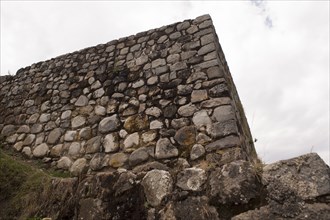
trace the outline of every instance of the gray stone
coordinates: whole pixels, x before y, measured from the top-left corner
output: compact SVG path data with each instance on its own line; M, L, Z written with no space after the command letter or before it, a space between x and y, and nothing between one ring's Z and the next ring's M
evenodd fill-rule
M66 119L70 118L72 113L72 111L71 110L68 110L64 111L61 115L61 119L65 120Z
M91 160L89 164L90 169L95 171L100 170L104 167L103 161L104 159L104 154L100 153L96 153Z
M172 64L178 62L180 59L180 54L170 54L167 58L167 62L170 64Z
M173 146L168 138L161 138L157 141L155 151L155 157L158 159L164 159L168 158L177 157L178 155L178 149L174 146Z
M10 144L11 144L15 143L18 137L18 134L14 134L6 138L6 142Z
M104 150L106 153L115 152L119 150L118 135L115 133L111 133L106 135L103 141L103 144Z
M31 115L27 121L28 124L35 124L39 118L40 114L39 116L39 113L34 113L36 114Z
M71 159L65 156L64 156L62 157L61 157L59 161L57 163L57 168L65 170L69 170L72 164L72 163Z
M158 76L154 76L150 77L147 81L147 85L153 85L157 83L158 81Z
M147 129L149 127L148 116L139 114L138 115L134 115L129 117L125 120L124 125L125 130L129 132L130 133Z
M39 158L46 156L49 151L49 148L47 144L45 143L43 143L35 147L35 149L33 151L33 156Z
M89 100L86 96L82 95L81 94L75 103L75 107L76 106L80 107L88 105ZM68 114L67 112L66 114Z
M197 32L198 31L198 27L196 25L192 25L185 31L189 34L192 34Z
M198 55L204 55L215 50L215 44L213 43L209 43L209 44L202 46L198 51Z
M117 114L116 114L109 117L104 118L99 124L98 128L99 132L104 133L111 132L117 130L121 124L119 118Z
M102 97L105 93L104 89L102 88L100 88L98 89L93 92L93 96L94 98L98 98Z
M174 137L175 140L181 145L185 145L185 146L194 144L196 140L196 127L194 126L187 126L180 128L176 133Z
M141 56L136 59L136 65L139 66L144 64L148 62L148 56L143 54Z
M193 20L193 24L199 24L207 20L211 20L211 18L209 14L205 14L205 15L200 16L196 18Z
M17 131L18 134L23 133L29 133L30 131L30 127L27 125L22 125L22 127L21 125Z
M214 111L212 116L212 120L219 122L223 122L229 120L235 120L235 114L232 106L230 105L223 105L214 109Z
M24 147L22 150L22 152L26 157L31 158L32 156L31 148L29 147Z
M159 66L163 66L167 64L166 63L165 59L157 59L153 61L152 62L151 64L152 68L155 68Z
M241 145L239 138L236 136L228 136L218 140L217 140L205 146L206 151L208 152L216 150L220 150L225 148L229 148L239 146Z
M80 140L87 140L91 138L92 136L92 129L89 127L86 127L82 128L79 132L79 136L78 136Z
M175 115L177 111L177 109L176 105L169 105L165 107L163 111L164 111L163 114L165 118L173 118Z
M268 190L270 193L276 190L276 188L285 186L289 188L298 197L304 200L313 199L320 196L330 194L330 178L329 173L330 169L322 159L315 153L310 153L305 155L294 158L277 162L272 164L266 165L263 169L263 173L262 177L264 184L268 185Z
M219 64L217 59L212 59L214 60L210 60L200 63L199 63L193 67L196 67L194 68L206 69L213 66L217 66Z
M64 141L70 141L68 142L73 141L76 139L77 135L77 131L67 131L64 136Z
M191 83L196 81L199 80L203 80L203 81L208 79L206 74L203 72L194 72L194 74L193 72L187 80L187 83Z
M214 42L214 34L212 33L205 35L201 37L201 45L203 46L212 42Z
M105 107L104 107L100 105L96 105L94 111L95 109L95 114L101 116L102 116L106 115L106 111Z
M191 95L191 102L194 103L200 102L204 100L208 99L208 95L206 90L194 90Z
M78 128L84 125L85 125L86 121L86 118L82 116L77 116L73 118L71 122L71 125L73 129Z
M190 124L190 120L186 118L176 118L171 121L171 126L176 129L179 129L185 126L188 126Z
M196 55L197 53L197 51L193 50L195 51L188 51L182 52L181 57L182 60L187 60L192 57Z
M165 66L161 66L154 69L153 70L156 75L159 75L168 71L169 67L167 65Z
M210 137L203 133L199 133L196 138L197 143L199 144L203 144L203 145L208 143L212 141L212 139Z
M30 135L27 135L23 142L23 144L24 146L29 145L30 145L35 141L36 135L32 134L28 134Z
M171 193L173 188L173 181L171 176L169 172L162 170L152 170L147 173L143 179L141 183L144 188L144 190L148 203L155 207L159 206L164 198L165 197Z
M69 148L68 153L69 156L74 159L78 158L80 154L81 147L79 142L72 142Z
M151 108L147 108L145 111L146 114L149 115L153 116L157 118L161 115L162 111L157 107L149 107Z
M200 47L200 41L198 40L199 41L195 41L189 42L183 45L182 48L187 51Z
M184 30L188 28L190 25L191 24L187 21L185 21L180 23L176 26L176 27L178 31Z
M192 148L190 154L190 158L191 160L195 160L201 157L205 154L205 148L200 144L195 144Z
M71 175L78 176L83 173L87 171L87 160L84 158L80 158L78 159L72 164L70 168L70 172L73 174Z
M174 63L174 64L170 66L170 70L173 71L177 71L181 70L186 69L188 68L186 62L182 61L180 62Z
M169 38L172 40L176 40L177 39L181 36L181 33L179 32L175 32L171 34L170 34Z
M215 199L218 203L223 204L244 204L248 203L252 199L256 199L259 195L259 184L258 184L254 167L248 162L242 160L238 160L225 165L220 168L215 168L210 174L210 179L209 183L211 199Z
M200 110L202 111L195 112L193 117L192 120L197 129L199 129L203 127L210 127L212 123L211 119L208 115L207 111L205 110Z
M99 136L95 136L97 137L94 137L90 139L86 142L86 151L87 155L89 153L93 153L100 152L101 150L101 137Z
M221 70L220 67L216 66L212 67L211 67L207 69L207 74L209 79L219 78L224 77L224 71L221 67Z
M178 109L178 114L184 117L189 117L193 115L198 109L197 108L194 104L189 103L189 104L182 106Z
M13 148L17 151L21 151L23 147L23 142L21 141L17 142L13 145Z
M150 123L150 128L151 130L155 129L159 129L163 128L163 123L162 122L158 120L155 120Z
M167 38L168 40L168 36L166 35L162 35L157 41L158 45L159 44L163 43Z
M131 166L135 166L147 160L148 160L149 156L149 153L148 153L146 148L143 147L138 149L134 151L133 151L129 157L129 163Z
M139 144L139 137L140 139L138 132L134 132L136 133L129 134L126 138L123 143L124 150L127 150L129 148L133 148L138 146Z
M211 108L216 107L222 105L227 105L231 103L231 99L228 97L221 97L219 98L215 98L208 100L202 102L201 105L202 108Z
M39 122L42 123L48 122L50 120L51 116L49 113L45 113L41 114L41 115L39 119Z
M63 147L63 144L60 144L53 146L50 151L50 156L53 157L57 157L61 156L62 151Z
M135 82L132 84L132 88L139 88L143 86L145 84L143 79L139 79L139 80Z
M34 134L39 133L42 131L43 127L43 125L41 124L33 124L31 128L31 131L30 132Z
M228 120L226 121L213 123L210 127L207 128L207 132L211 137L216 138L223 137L232 134L238 134L238 130L237 125L235 120Z
M50 144L56 144L60 138L62 134L62 132L61 128L56 128L50 132L47 139L47 143Z
M193 89L193 85L191 84L187 85L178 85L177 89L178 89L177 91L178 95L190 95Z
M178 173L177 177L177 181L176 185L182 189L184 190L197 191L201 191L203 186L207 179L206 172L202 169L193 167L191 168L187 168Z
M228 91L228 89L226 85L224 84L220 84L218 85L217 85L213 87L210 89L209 90L209 96L212 97L218 97L225 96Z
M116 153L112 155L111 156L109 162L109 164L110 166L115 168L122 167L125 165L128 160L128 158L127 154L123 153Z
M141 137L142 137L142 141L145 143L147 143L151 142L155 140L157 136L157 133L156 132L151 130L152 131L148 131L144 133L143 133Z

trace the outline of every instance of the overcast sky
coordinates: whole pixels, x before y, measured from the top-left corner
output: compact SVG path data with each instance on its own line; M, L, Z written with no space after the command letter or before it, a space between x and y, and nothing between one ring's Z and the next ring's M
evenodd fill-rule
M212 18L246 114L253 136L258 140L255 144L259 155L266 164L281 159L286 159L313 151L318 153L329 165L329 19L329 1L186 1L160 1L156 2L146 1L69 1L1 1L1 76L9 73L14 74L20 68L67 53L165 25L206 14L210 14Z

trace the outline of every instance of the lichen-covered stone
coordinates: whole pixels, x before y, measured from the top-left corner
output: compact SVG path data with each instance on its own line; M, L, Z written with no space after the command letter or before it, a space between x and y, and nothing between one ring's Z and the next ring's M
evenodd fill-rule
M49 134L47 139L47 143L50 144L56 144L57 140L58 141L62 134L62 130L60 128L56 128L52 130Z
M201 157L205 154L205 147L204 149L203 145L199 144L195 144L192 148L190 154L190 158L191 160L195 160Z
M155 207L159 206L164 198L165 197L171 193L173 188L173 181L171 176L169 172L162 170L152 170L147 173L144 177L141 183L144 188L144 190L147 200L149 204Z
M131 133L144 130L148 128L149 126L148 118L146 115L142 115L138 114L139 115L134 115L127 118L124 123L124 128L130 133Z
M87 160L84 158L80 158L75 161L74 162L71 166L70 168L70 172L73 174L71 175L78 176L83 173L87 171Z
M185 145L185 146L194 144L196 140L196 127L194 126L187 126L180 128L176 133L174 137L175 140L181 145Z
M210 136L214 138L218 138L230 135L236 135L238 134L238 130L237 125L235 120L228 120L226 121L213 123L210 127L207 128L207 132Z
M124 150L138 146L140 142L140 137L138 133L136 131L135 133L129 134L125 139L123 143L123 146Z
M72 164L72 163L71 159L65 156L64 156L62 157L61 157L59 161L57 163L57 168L65 170L69 170Z
M84 125L85 125L86 121L86 118L82 116L79 115L79 116L74 117L71 122L71 125L73 129L75 129L80 127Z
M128 160L128 155L124 153L116 153L112 155L111 156L109 161L109 165L112 167L116 168L124 166Z
M168 158L177 157L178 155L178 149L172 144L168 138L161 138L157 141L155 151L155 157L158 159L164 159Z
M85 145L86 151L86 153L96 153L101 151L101 136L97 136L95 137L94 137L90 139L86 142L86 147Z
M112 134L108 134L104 137L103 142L104 152L109 153L118 151L119 147L118 136L116 133L110 133Z
M236 136L228 136L223 138L222 138L209 144L205 146L206 151L209 152L214 150L218 150L222 149L227 148L238 146L240 146L240 141L238 137Z
M147 160L148 160L149 156L149 154L146 148L143 147L138 149L134 151L133 151L129 157L129 164L132 166L136 166L136 165L141 163Z
M182 189L184 190L197 191L201 191L202 189L203 184L206 182L207 178L206 172L202 169L193 167L191 168L187 168L183 170L180 172L179 173L177 177L177 181L176 185Z

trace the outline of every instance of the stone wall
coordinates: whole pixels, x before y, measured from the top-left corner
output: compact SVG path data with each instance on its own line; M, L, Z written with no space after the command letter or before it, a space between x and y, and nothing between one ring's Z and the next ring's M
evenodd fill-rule
M187 20L102 44L64 55L20 69L15 76L1 76L0 81L0 131L6 142L16 150L31 158L39 158L57 168L70 171L73 175L98 171L114 171L119 168L138 169L149 164L160 164L187 163L194 167L205 168L220 166L233 161L240 160L255 162L257 158L246 118L209 14L191 20Z

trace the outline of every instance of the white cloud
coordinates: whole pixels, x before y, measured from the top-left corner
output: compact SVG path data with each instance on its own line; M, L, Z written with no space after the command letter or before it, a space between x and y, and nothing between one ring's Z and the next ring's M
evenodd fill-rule
M244 107L254 137L258 139L256 149L266 162L297 156L315 150L329 164L329 20L329 2L325 1L250 1L181 1L156 2L108 1L34 2L1 2L1 73L5 75L9 69L12 73L21 67L63 54L136 33L198 16L207 13L211 15L222 47Z

